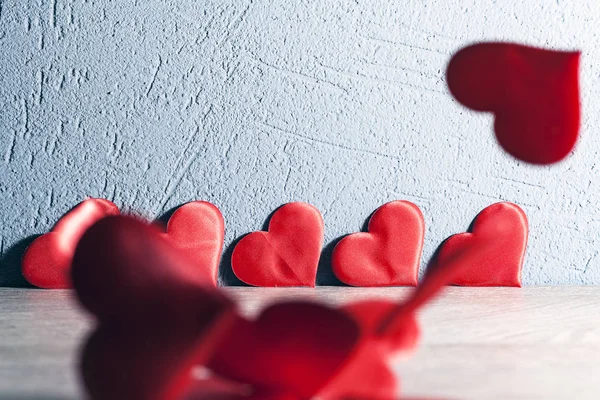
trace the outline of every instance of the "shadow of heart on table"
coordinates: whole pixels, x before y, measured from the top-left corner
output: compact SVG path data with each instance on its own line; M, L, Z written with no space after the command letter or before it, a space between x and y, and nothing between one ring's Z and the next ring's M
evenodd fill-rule
M0 260L0 287L21 288L33 288L33 286L26 281L21 272L21 259L27 247L37 238L41 236L41 234L34 234L19 241L12 246L5 252Z

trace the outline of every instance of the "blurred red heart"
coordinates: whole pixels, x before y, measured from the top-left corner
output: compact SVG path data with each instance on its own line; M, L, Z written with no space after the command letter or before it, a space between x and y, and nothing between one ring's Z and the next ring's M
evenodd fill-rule
M329 383L351 358L360 340L360 330L354 320L342 312L316 303L291 302L275 304L264 310L256 320L239 319L237 324L223 342L208 365L215 373L228 379L249 384L258 390L295 395L300 399L312 398Z
M387 316L391 315L402 303L394 301L382 299L372 299L347 304L341 307L341 310L354 318L361 328L364 336L376 340L386 354L410 354L417 347L420 336L420 329L417 323L414 312L410 314L411 317L404 320L404 326L402 330L393 335L380 335L379 330L380 326Z
M168 222L165 235L170 239L173 245L183 251L188 258L193 262L197 271L209 277L216 287L218 277L219 263L222 251L224 238L224 219L219 209L211 203L203 201L193 201L180 207L173 213Z
M64 289L72 287L70 276L71 263L76 246L81 237L87 229L99 220L107 216L119 214L117 206L108 200L91 198L82 202L62 217L51 231L35 239L26 250L23 256L21 265L22 273L26 280L33 285L41 288L52 289Z
M395 399L399 391L399 380L388 364L391 358L400 354L406 355L412 352L416 346L420 335L419 329L415 318L405 319L404 330L393 335L381 335L378 331L381 324L388 316L398 308L400 303L394 301L382 299L373 299L343 305L340 309L355 320L361 329L361 345L354 353L352 361L346 365L319 395L320 399L326 400L349 399Z
M394 201L386 204L377 209L370 219L367 232L363 232L352 234L342 239L336 246L332 255L332 268L334 273L342 282L355 286L417 286L419 265L422 250L424 235L424 222L422 213L416 205L407 201Z
M323 236L324 226L321 214L315 207L305 203L296 202L284 205L275 212L270 220L268 232L260 231L251 233L242 238L234 249L232 256L232 268L236 276L245 283L256 286L315 286L318 263L323 243Z
M463 286L521 286L521 272L527 243L528 231L528 224L526 215L522 209L515 204L501 201L482 210L473 223L472 233L465 233L454 235L442 244L435 262L436 265L444 265L459 257L464 257L470 253L481 252L478 256L473 258L462 267L460 273L454 277L451 283Z
M193 369L204 364L235 321L234 304L215 289L211 278L202 276L188 258L172 245L157 228L130 217L117 216L103 219L85 233L77 247L73 261L72 277L77 296L82 304L98 318L98 326L89 339L83 351L81 366L84 382L92 399L139 399L168 400L180 398L193 384Z
M447 70L447 79L450 92L462 104L477 111L487 111L495 113L495 131L499 144L514 157L527 162L539 164L555 163L567 156L577 141L580 124L580 108L578 74L580 53L555 51L530 47L511 43L480 43L463 48L452 57Z

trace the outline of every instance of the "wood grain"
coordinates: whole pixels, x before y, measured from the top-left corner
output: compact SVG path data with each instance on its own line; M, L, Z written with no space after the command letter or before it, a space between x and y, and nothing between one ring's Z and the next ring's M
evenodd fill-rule
M444 295L422 312L421 319L424 335L421 345L413 358L393 363L401 379L403 395L428 399L600 399L600 287L530 287L521 289L495 288L449 288ZM78 385L76 366L78 346L92 322L78 307L70 291L48 291L24 289L0 289L0 399L76 399L84 396ZM404 298L411 289L399 288L375 289L320 287L316 289L294 288L290 289L230 288L224 289L238 300L247 314L254 314L266 304L284 298L292 299L305 298L338 304L371 297Z

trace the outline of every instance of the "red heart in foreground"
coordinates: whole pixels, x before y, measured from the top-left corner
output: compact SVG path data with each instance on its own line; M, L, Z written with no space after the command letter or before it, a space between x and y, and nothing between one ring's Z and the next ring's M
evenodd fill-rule
M224 236L224 219L219 209L211 203L203 201L193 201L178 208L169 219L166 229L166 237L192 261L197 271L209 277L216 287L218 276L219 262L223 246Z
M553 51L509 43L479 43L462 49L454 55L447 68L447 79L450 92L462 104L477 111L489 111L495 114L495 131L499 144L514 157L527 162L539 164L555 163L567 156L577 141L580 124L580 109L578 75L580 53Z
M323 243L324 222L320 213L315 207L305 203L295 202L284 205L275 212L270 220L268 232L261 231L248 234L235 246L232 256L232 268L236 276L245 283L256 286L315 286L318 263Z
M60 219L51 232L43 235L34 240L26 250L23 256L21 265L22 273L26 280L33 285L41 288L52 289L63 289L71 287L70 272L71 264L76 245L86 230L99 220L107 216L119 214L119 210L116 205L105 199L90 198L82 202Z
M521 286L521 272L527 243L528 231L528 224L526 215L522 209L513 203L501 202L492 205L482 210L473 223L472 233L465 233L454 235L441 245L435 265L443 265L455 258L484 248L488 249L462 268L462 272L453 279L454 284L464 286Z
M130 217L117 216L103 219L85 233L77 247L73 261L72 278L80 302L98 318L98 326L89 339L83 352L81 365L84 382L92 399L125 399L166 400L177 399L186 392L194 381L193 368L206 362L221 339L235 321L234 304L214 288L212 280L197 273L195 266L154 227Z
M360 339L360 331L356 323L344 313L320 304L303 302L278 303L265 309L256 320L239 319L237 324L226 337L208 365L211 370L221 376L234 381L250 384L260 393L268 394L273 393L292 394L301 399L313 398L338 372L350 359Z
M424 237L424 222L422 213L416 205L407 201L392 201L378 208L369 220L368 233L361 232L350 235L342 239L336 246L332 255L332 268L335 275L344 283L355 286L416 286L418 281L418 272Z

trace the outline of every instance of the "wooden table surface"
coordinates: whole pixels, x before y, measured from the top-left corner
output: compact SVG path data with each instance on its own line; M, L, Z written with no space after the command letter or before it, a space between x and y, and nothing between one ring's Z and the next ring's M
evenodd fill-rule
M600 399L600 287L530 287L521 289L503 288L448 288L445 294L424 310L420 317L424 334L421 346L413 357L394 364L401 379L402 395L430 399ZM35 399L50 400L83 398L82 392L78 384L76 365L78 346L92 323L79 309L70 291L49 291L29 289L0 289L0 399ZM398 288L374 289L320 287L316 289L294 288L290 289L226 288L227 292L238 299L247 313L254 313L264 305L278 298L309 298L334 303L340 303L371 297L404 298L410 289Z

